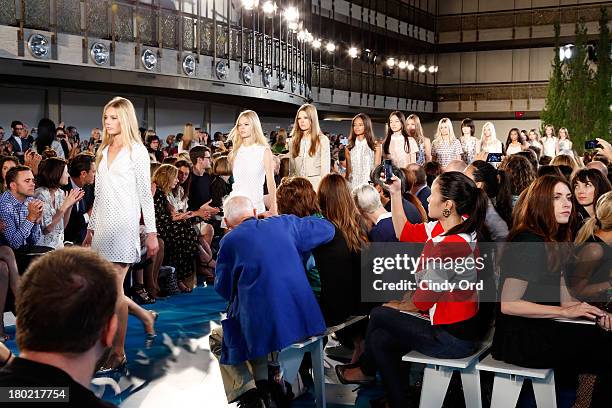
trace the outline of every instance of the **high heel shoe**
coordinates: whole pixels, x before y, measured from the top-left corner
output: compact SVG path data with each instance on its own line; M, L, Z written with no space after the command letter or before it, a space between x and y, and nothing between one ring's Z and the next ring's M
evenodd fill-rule
M100 367L96 373L96 375L105 376L113 375L118 374L123 374L127 373L127 358L125 353L117 366L113 367L111 363L113 358L109 356L109 359Z
M145 330L145 346L147 349L151 348L157 335L155 332L151 333L147 333ZM155 324L159 317L159 313L155 311L148 311L152 316L154 321L153 324L154 326Z
M343 384L351 384L362 385L366 386L375 384L376 378L373 376L368 376L364 375L365 379L363 380L348 380L344 375L345 370L353 368L361 367L359 363L351 363L353 364L340 365L336 365L335 370L339 381Z

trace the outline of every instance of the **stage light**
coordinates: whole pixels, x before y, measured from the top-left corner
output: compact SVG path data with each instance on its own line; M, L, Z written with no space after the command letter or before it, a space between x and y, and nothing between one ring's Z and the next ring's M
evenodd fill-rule
M330 53L332 53L336 50L336 46L333 42L329 41L326 46L326 50Z
M434 72L437 73L439 69L439 67L437 66L435 66Z
M395 65L395 59L391 57L387 59L386 63L389 68L393 68Z
M297 21L289 21L287 27L288 25L288 29L294 32L298 31L299 25Z
M568 60L571 59L571 58L573 54L573 50L571 49L575 46L572 44L568 44L559 48L559 57L560 61Z
M192 55L186 55L183 60L182 65L183 71L186 75L191 76L195 73L196 67L196 60L194 56Z
M29 38L28 45L31 54L36 58L44 58L48 57L50 47L50 43L49 39L45 36L41 34L34 34Z
M252 80L253 75L253 71L250 65L245 65L242 70L242 79L245 84L250 84Z
M408 64L404 61L400 61L398 65L399 69L403 70L406 69L407 65Z
M285 11L285 19L289 22L297 22L299 18L299 12L297 8L295 7L288 7Z
M433 66L429 66L428 70L430 74L431 72L432 74L435 73L435 67Z
M318 49L320 48L322 44L320 39L314 39L312 42L312 44L313 48Z
M410 63L408 63L407 68L409 71L413 71L415 68L414 64Z
M105 65L109 62L110 53L108 48L105 44L100 42L95 42L92 46L90 50L90 55L95 64L100 65Z
M252 10L258 6L259 0L242 0L241 2L243 7L247 10Z
M264 13L267 14L272 14L276 12L277 8L277 4L271 1L265 1L262 7Z
M348 51L348 55L352 58L357 58L358 54L358 51L356 47L350 47Z
M143 65L146 70L152 70L156 67L157 63L157 57L154 52L149 49L145 49L142 54L141 60Z
M420 73L425 73L427 69L425 65L420 65L418 69Z

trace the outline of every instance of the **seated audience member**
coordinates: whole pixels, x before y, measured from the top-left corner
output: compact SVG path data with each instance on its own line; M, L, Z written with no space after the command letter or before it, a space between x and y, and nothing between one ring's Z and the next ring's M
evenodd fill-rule
M369 242L397 242L391 217L391 213L386 210L382 205L379 194L373 186L365 184L352 189L353 198L360 212L364 218L369 228L368 236Z
M220 360L220 367L228 402L238 401L239 406L264 406L261 397L265 393L268 376L267 354L280 350L299 340L323 333L326 327L319 308L303 271L302 255L331 240L334 235L334 226L326 220L315 217L298 218L292 215L283 215L257 220L254 204L247 197L235 196L226 200L224 204L225 222L230 230L222 239L217 261L215 289L223 298L229 301L228 316L222 323L223 329L214 329L210 336L211 350ZM247 361L252 369L247 369Z
M501 163L499 168L505 172L510 181L512 198L512 206L514 206L520 195L532 182L536 177L536 171L532 166L528 159L519 155L512 155L508 157Z
M423 166L413 163L408 166L408 170L413 171L415 178L415 182L411 190L411 191L419 200L424 208L426 213L428 212L428 198L431 194L431 190L427 183L427 175Z
M172 164L178 169L178 185L173 189L172 194L168 196L168 198L176 211L188 211L188 202L191 180L191 170L192 164L188 161L182 160L178 160L173 163L167 163Z
M5 192L8 188L5 181L6 174L10 169L19 165L19 162L17 158L13 156L5 156L0 159L0 167L1 171L0 176L0 191Z
M429 161L431 162L426 162L423 166L424 169L426 173L427 185L431 188L432 184L436 177L440 175L442 173L442 169L439 163L434 161Z
M198 236L196 231L193 227L194 223L200 222L200 218L192 217L205 217L204 208L191 212L178 212L171 206L167 197L178 183L178 169L172 165L162 164L155 172L151 181L157 186L153 197L154 201L156 223L159 237L165 242L165 256L164 265L175 267L179 286L182 292L191 292L194 286L194 264L198 251Z
M380 175L383 171L383 164L376 166L373 171L372 169L370 181L379 193L384 209L390 212L391 210L391 202L388 187L380 177ZM424 221L423 216L417 207L411 202L404 198L402 198L402 202L406 216L412 223L419 223ZM406 184L406 179L403 171L393 165L393 174L401 180L402 190L403 194L408 191Z
M34 177L29 167L19 165L9 170L6 175L6 182L9 189L0 196L0 219L4 224L4 228L1 232L1 240L3 245L8 245L15 250L30 246L34 246L39 240L42 234L41 226L43 210L43 202L34 198L35 186Z
M93 206L94 197L95 167L95 156L86 153L75 156L70 162L68 166L70 178L70 182L64 187L64 191L68 192L73 189L81 189L84 193L83 198L73 206L68 223L65 227L64 234L64 239L76 245L81 245L86 235L88 222L89 218L89 214Z
M276 194L279 214L291 214L301 218L309 216L316 216L322 218L317 198L317 195L310 181L303 177L286 177L280 184ZM318 301L320 299L321 289L320 275L313 256L311 252L307 252L302 255L302 259L309 283Z
M503 170L499 170L489 163L481 160L476 160L465 169L464 174L473 180L479 188L483 189L489 198L485 222L485 226L490 239L496 242L501 241L505 241L512 221L512 200L510 184L508 178Z
M600 171L606 178L608 175L608 169L605 164L602 161L596 160L589 162L586 166L587 169L594 169Z
M567 166L571 168L571 172L577 171L576 170L580 167L575 158L572 156L564 154L560 154L554 157L551 163L551 164L557 166Z
M158 162L162 162L164 158L163 150L160 149L160 141L159 137L155 135L152 135L147 137L146 145L151 161Z
M551 175L564 176L557 166L547 165L540 165L538 169L537 174L537 178L541 177L545 175Z
M532 166L535 171L537 171L538 167L538 161L536 153L533 150L529 149L524 151L523 151L516 153L516 154L524 157L528 159Z
M404 390L405 378L402 374L402 356L413 350L438 358L460 358L468 356L479 346L489 328L488 308L478 302L478 294L476 290L437 291L430 287L431 282L449 282L465 279L473 282L478 278L479 272L476 267L470 268L459 276L452 270L434 267L417 271L415 277L419 284L415 292L407 294L402 301L393 301L374 309L370 315L365 344L365 351L357 364L335 366L337 374L342 383L364 384L375 380L376 371L380 371L388 406L395 408L403 408L410 405ZM393 221L396 235L400 241L425 244L421 255L426 263L428 258L436 258L443 254L459 260L466 265L465 259L474 259L477 251L476 244L484 222L488 196L466 176L457 172L445 172L437 178L432 187L429 210L430 217L439 220L423 224L412 224L406 219L401 203L401 183L397 177L393 177L393 183L388 187L391 193ZM421 311L427 313L428 319L401 312L417 313Z
M36 245L57 249L64 246L64 230L69 220L73 205L79 202L84 197L84 191L79 188L71 188L67 195L61 187L69 184L69 178L66 160L58 158L50 158L42 161L40 167L40 172L38 176L38 186L35 191L35 197L43 202L43 211L41 224L42 234Z
M117 318L114 312L117 298L116 272L112 264L92 251L81 248L65 248L45 255L34 262L23 277L22 294L17 303L17 313L19 320L17 327L17 342L21 354L0 370L0 387L35 387L39 388L68 387L67 399L58 405L77 408L114 407L114 405L99 399L88 389L97 364L107 348L112 346L117 327ZM20 407L25 404L3 402L2 406L7 408Z
M211 204L212 207L221 208L224 198L230 194L232 190L232 186L230 182L230 179L232 172L227 156L220 156L215 159L212 169L213 177L210 187L212 203Z
M451 160L448 164L444 169L444 172L452 172L450 171L462 172L466 169L467 165L463 160Z
M211 177L208 172L211 167L211 152L207 147L201 146L196 146L189 151L189 157L192 164L193 164L191 178L191 183L189 195L188 206L189 210L197 210L203 205L208 203L211 198L210 183L211 185Z
M492 347L493 358L512 364L534 368L554 368L557 382L570 372L600 374L606 377L609 385L612 362L612 356L609 352L612 324L611 315L592 305L578 301L569 293L564 276L572 252L568 246L572 241L576 216L572 201L571 186L564 177L548 175L536 179L515 209L518 215L507 240L515 246L506 248L501 263L500 294L500 305ZM574 324L555 321L555 318L595 320L597 325Z
M593 169L581 169L575 173L571 181L574 200L574 205L576 208L579 228L589 218L595 216L595 205L601 196L612 189L612 187L606 177L600 171Z

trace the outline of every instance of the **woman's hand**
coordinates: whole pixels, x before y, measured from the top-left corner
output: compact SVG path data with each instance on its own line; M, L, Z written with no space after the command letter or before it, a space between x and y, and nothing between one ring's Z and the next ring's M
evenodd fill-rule
M159 245L156 233L148 233L146 237L146 241L147 255L148 258L154 257L157 253L159 249Z
M612 314L608 313L604 313L604 316L603 316L597 320L597 325L599 326L606 331L612 331Z
M391 179L392 183L390 184L385 183L386 179L384 173L381 173L381 180L387 187L391 195L397 194L401 194L401 182L399 178L394 175L393 175Z
M66 211L71 208L74 204L78 202L83 198L85 193L83 189L77 188L73 188L75 189L71 189L71 191L66 193L63 208L64 206L64 211Z
M484 151L479 151L474 157L474 161L478 160L485 161L486 161L488 156L488 152Z
M574 319L579 318L586 318L590 320L595 320L603 317L607 314L602 310L585 302L566 307L562 307L561 312L561 316L564 318Z
M89 229L88 228L86 235L82 244L83 247L91 247L91 244L93 236L94 231Z
M597 143L603 147L596 149L598 154L604 155L608 160L612 162L612 145L608 142L606 140L599 138L595 139L599 142Z

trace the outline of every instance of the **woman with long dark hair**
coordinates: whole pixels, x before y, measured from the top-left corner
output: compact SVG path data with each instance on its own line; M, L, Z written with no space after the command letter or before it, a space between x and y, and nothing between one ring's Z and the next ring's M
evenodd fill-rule
M573 236L576 215L572 200L571 186L564 177L549 175L538 178L532 183L520 203L515 209L518 215L508 238L511 246L506 248L501 262L500 305L492 348L492 354L495 359L526 367L541 368L554 368L556 377L567 372L595 373L609 373L609 368L612 364L612 355L608 352L611 339L612 320L609 314L594 306L577 300L568 291L565 278L572 255L571 244ZM587 325L558 322L553 319L582 319L596 321L598 325Z
M380 372L389 406L393 408L402 408L409 405L404 390L405 379L401 374L402 356L413 349L438 358L461 358L472 354L479 345L489 328L485 304L479 305L477 292L470 290L432 292L431 282L437 282L444 275L447 280L454 280L459 277L435 268L416 271L417 291L406 295L404 300L390 302L373 310L370 315L365 344L365 351L358 363L335 367L341 382L362 384L373 381L376 370ZM447 172L439 176L433 184L429 204L429 217L439 220L423 224L411 224L405 217L401 202L402 194L400 182L395 176L390 186L392 205L392 218L396 235L401 242L425 243L421 256L424 262L437 257L442 253L463 262L468 258L475 258L476 243L484 222L488 199L485 193L468 177L459 172ZM463 272L461 279L476 280L478 271L475 267ZM425 312L427 316L415 317L419 311Z
M612 190L612 186L608 180L599 170L593 169L580 169L573 177L571 183L574 196L574 205L576 206L578 221L581 225L589 218L595 216L595 205L600 196Z
M509 131L505 145L505 152L507 156L518 153L518 152L522 151L522 146L520 138L520 133L518 128L513 128Z
M383 154L386 159L391 159L396 167L401 168L405 168L409 164L416 162L416 155L419 149L417 142L413 137L411 137L407 130L405 117L401 111L394 111L389 115L387 123L387 134L383 146Z
M415 114L410 114L406 119L406 129L409 135L416 140L418 147L418 151L416 157L416 164L423 165L432 160L431 145L431 140L425 136L423 130L419 116Z
M479 152L479 148L478 139L474 136L475 132L475 128L474 121L469 118L465 118L461 123L460 127L462 134L459 140L461 144L463 152L462 159L465 163L469 164L473 162L476 154Z
M44 154L47 149L51 149L56 152L56 157L65 159L65 153L60 142L56 140L56 127L54 122L46 118L44 118L39 121L37 131L38 136L33 147L37 152L39 154L44 157Z
M352 119L350 132L347 147L345 148L346 166L346 179L350 181L352 187L354 188L369 181L371 170L381 162L381 149L379 144L375 144L371 119L365 114L359 113Z

